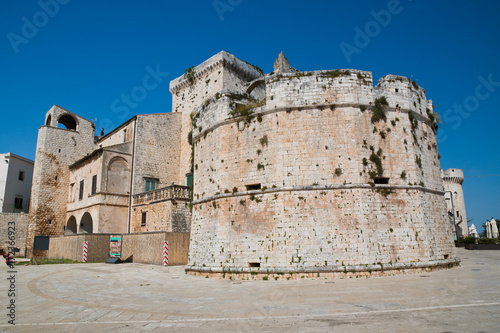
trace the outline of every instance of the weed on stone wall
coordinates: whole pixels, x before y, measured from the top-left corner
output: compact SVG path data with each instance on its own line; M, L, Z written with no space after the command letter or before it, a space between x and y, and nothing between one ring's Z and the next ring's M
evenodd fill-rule
M373 110L373 114L371 120L372 123L375 123L381 120L387 121L385 120L387 120L384 108L384 106L388 106L388 104L387 100L385 96L383 96L376 99L374 105Z

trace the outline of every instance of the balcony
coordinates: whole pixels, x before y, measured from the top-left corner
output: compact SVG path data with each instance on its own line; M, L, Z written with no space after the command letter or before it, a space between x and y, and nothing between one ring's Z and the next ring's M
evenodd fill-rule
M134 195L133 196L133 205L146 204L153 202L167 200L171 199L175 199L191 201L191 187L178 185L171 185L166 187Z

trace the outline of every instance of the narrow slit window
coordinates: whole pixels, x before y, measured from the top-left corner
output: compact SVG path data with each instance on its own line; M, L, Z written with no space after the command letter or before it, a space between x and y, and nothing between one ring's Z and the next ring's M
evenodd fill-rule
M256 190L260 190L261 188L261 184L249 184L251 185L246 185L246 189L247 191Z
M389 184L389 178L381 177L377 178L374 179L374 184Z

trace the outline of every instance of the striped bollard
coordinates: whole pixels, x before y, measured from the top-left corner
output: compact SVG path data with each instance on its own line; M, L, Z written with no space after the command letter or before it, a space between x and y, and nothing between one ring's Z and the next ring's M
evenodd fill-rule
M83 262L87 262L88 245L88 243L89 242L85 241L83 243Z
M168 241L164 241L163 252L163 264L164 266L168 265Z

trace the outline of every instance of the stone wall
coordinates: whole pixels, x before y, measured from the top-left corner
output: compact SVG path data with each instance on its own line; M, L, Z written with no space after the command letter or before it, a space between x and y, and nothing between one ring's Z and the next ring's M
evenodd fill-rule
M50 237L49 246L48 257L53 258L63 258L81 262L83 257L83 242L87 240L88 244L87 262L103 262L107 260L109 256L109 252L110 234L82 234L80 235L70 235Z
M192 79L188 80L184 75L170 82L170 91L172 94L172 112L178 112L182 114L182 132L180 136L180 141L181 153L180 158L179 185L185 185L186 174L191 172L191 147L187 141L188 134L192 129L190 116L194 109L212 97L223 88L228 89L238 90L243 92L246 88L246 83L264 75L255 68L223 50L201 64L193 68L192 75Z
M15 246L21 251L16 255L25 256L26 238L28 222L28 214L22 213L0 213L0 247L4 252L4 253L8 252L9 244L9 227L15 227L15 233L14 237ZM10 222L14 222L14 225L8 223Z
M265 77L266 98L264 103L251 100L239 91L223 90L197 108L193 114L194 162L194 203L191 246L188 270L201 271L206 269L259 267L263 269L279 267L291 271L297 268L310 269L340 265L403 264L448 260L452 265L456 263L451 229L447 220L440 172L432 102L425 99L425 91L406 78L386 76L373 88L371 73L353 70L336 70L269 75ZM376 112L382 116L378 119L373 117Z
M170 113L159 114L143 115L137 116L136 138L133 161L133 183L132 194L144 192L144 178L151 178L158 179L158 188L164 187L174 183L179 184L180 180L178 178L181 132L181 114Z
M189 233L154 232L152 233L122 234L122 252L121 259L131 261L138 263L161 265L163 260L163 245L165 240L169 242L169 265L186 265L189 247ZM70 259L76 261L82 261L83 249L83 242L88 241L88 251L87 262L105 262L109 257L109 246L111 234L83 234L81 235L69 235L53 237L50 238L48 256L52 258L61 258Z
M63 235L66 222L66 203L68 199L69 181L69 165L93 151L94 147L94 137L95 125L89 121L57 106L53 106L47 113L45 126L40 127L37 142L37 150L35 159L30 207L29 221L27 241L28 255L31 255L31 249L35 235ZM72 121L75 126L65 129L57 128L58 120L73 119L65 124L70 125Z
M164 241L169 241L169 265L184 265L187 263L187 259L189 248L189 233L155 232L151 233L145 233L129 234L123 235L122 246L122 260L129 260L141 263L161 265L163 260L163 249Z
M131 229L132 233L137 233L157 231L178 232L189 232L191 223L191 211L189 204L186 200L182 200L164 199L166 200L154 201L143 204L134 205L132 209L132 216ZM143 213L146 213L146 221L145 225L141 225Z

